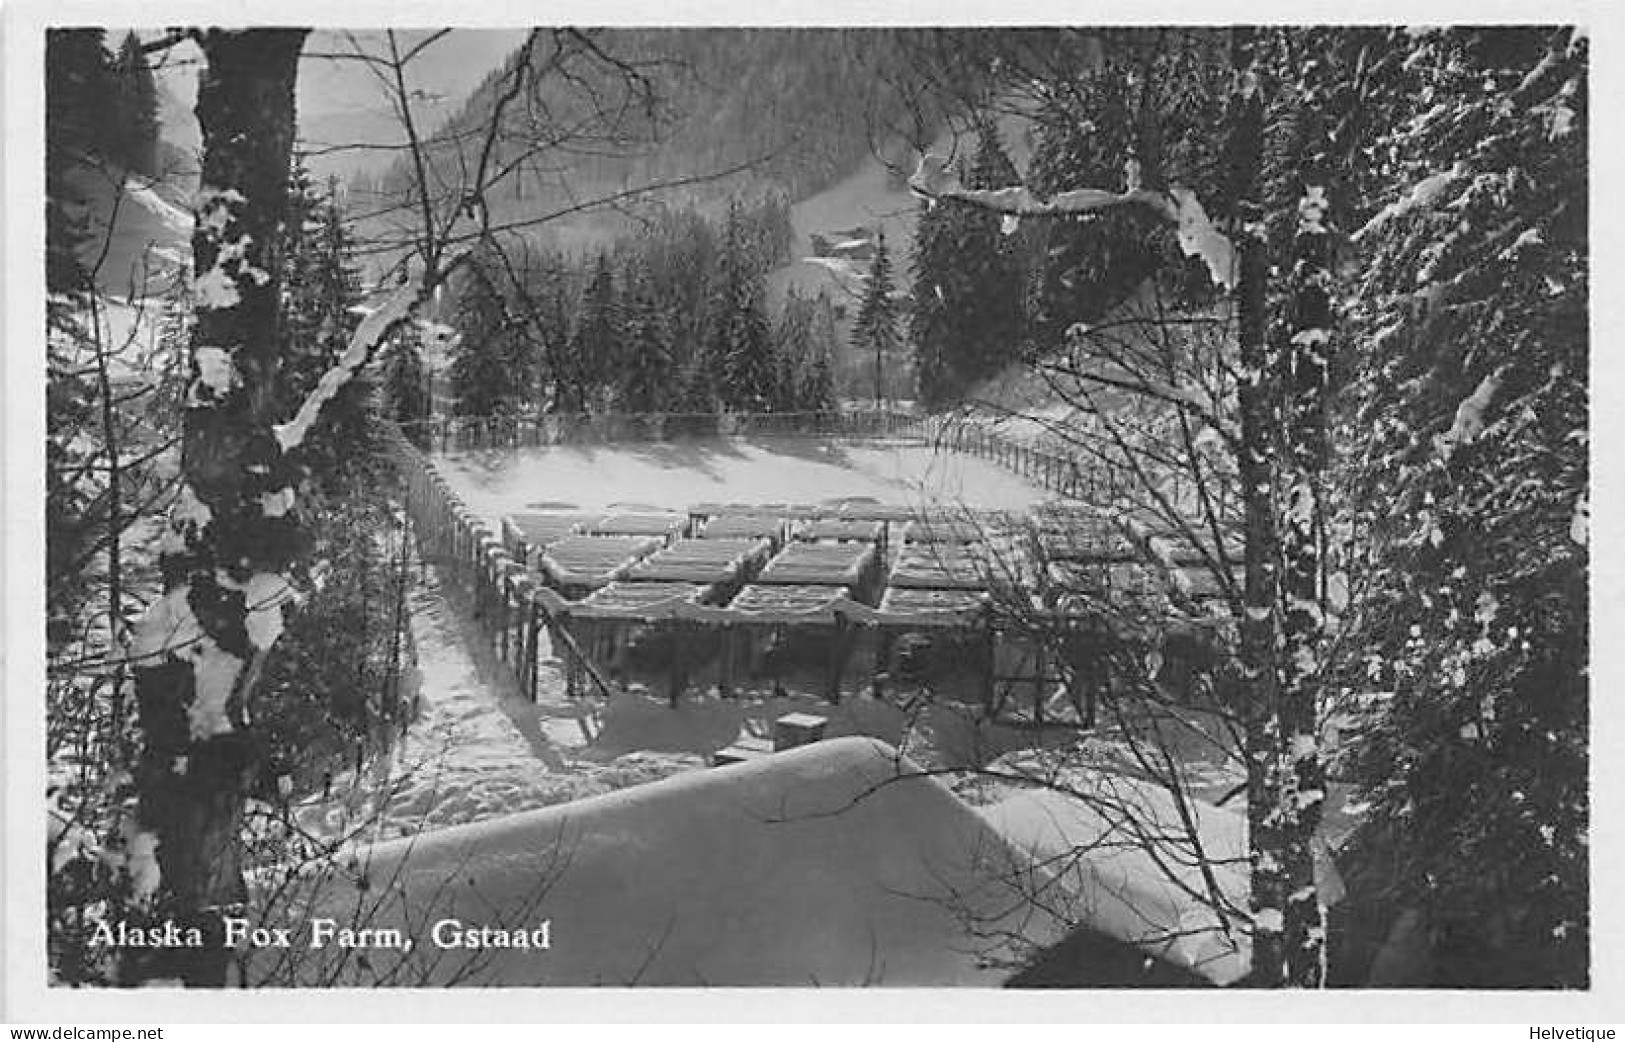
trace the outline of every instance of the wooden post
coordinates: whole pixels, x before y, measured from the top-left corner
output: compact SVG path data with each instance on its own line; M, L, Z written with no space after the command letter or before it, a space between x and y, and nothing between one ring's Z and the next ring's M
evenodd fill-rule
M669 624L672 628L675 639L669 675L669 688L668 693L670 708L677 708L681 691L686 682L688 632L686 627L682 622L674 621Z
M504 563L500 561L497 564L495 598L497 609L497 647L499 659L508 662L509 638L508 628L510 619L508 591Z
M1041 631L1035 651L1035 688L1033 700L1034 708L1034 723L1041 728L1044 723L1044 699L1047 688L1048 650L1047 641Z
M527 600L527 622L528 642L527 659L529 666L526 690L529 700L533 705L538 701L539 685L539 641L540 635L539 610L534 593Z
M836 613L832 629L826 688L826 699L832 703L839 703L841 695L841 682L845 664L847 648L847 624L844 615Z
M531 657L528 653L529 647L529 632L528 627L529 615L528 578L515 582L515 612L514 635L515 649L513 666L518 690L523 694L528 692Z
M985 703L990 707L989 718L996 716L998 711L997 692L997 648L996 631L990 617L984 621L984 667Z
M733 697L735 645L735 627L726 623L721 627L719 641L719 672L718 687L720 696L724 698Z
M877 628L875 659L873 665L872 688L873 695L878 698L885 694L885 683L884 678L888 673L894 634L889 627L881 626Z

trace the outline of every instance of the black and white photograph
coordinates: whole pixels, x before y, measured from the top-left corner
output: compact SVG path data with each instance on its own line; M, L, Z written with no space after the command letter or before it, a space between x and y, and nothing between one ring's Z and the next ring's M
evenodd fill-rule
M66 1011L82 996L224 992L420 989L942 989L1107 995L1157 1018L1156 992L1211 991L1444 992L1521 1021L1515 997L1598 999L1610 955L1594 922L1591 666L1591 32L1572 7L1419 24L1191 17L1141 24L1070 9L1033 23L668 24L654 7L624 25L507 6L500 26L370 17L306 27L265 5L95 19L36 7L7 31L38 84L8 101L7 136L30 180L8 179L7 484L35 498L7 508L8 632L39 672L7 671L7 936L6 973Z

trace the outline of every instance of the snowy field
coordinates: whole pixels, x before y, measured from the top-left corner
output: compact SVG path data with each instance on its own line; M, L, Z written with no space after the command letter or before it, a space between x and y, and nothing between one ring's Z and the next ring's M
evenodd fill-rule
M711 438L679 442L540 447L446 454L435 459L441 471L470 508L494 522L504 514L565 504L591 510L629 502L678 509L700 501L779 502L813 503L837 497L870 497L884 502L914 505L930 504L1023 510L1045 498L1045 493L994 464L913 441L841 441L793 436L742 439Z

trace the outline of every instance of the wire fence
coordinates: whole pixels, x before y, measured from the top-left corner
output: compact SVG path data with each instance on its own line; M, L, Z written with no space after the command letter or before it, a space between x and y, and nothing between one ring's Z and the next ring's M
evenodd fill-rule
M596 670L555 617L557 595L543 587L496 531L462 501L424 454L394 423L385 423L385 438L404 489L406 508L417 534L420 558L470 594L474 616L498 660L509 669L518 688L530 701L536 701L545 635L564 667L570 692L582 691L590 683L606 696L612 693Z
M399 430L416 449L429 454L569 445L657 442L704 437L757 437L794 436L848 438L905 438L988 461L1055 495L1096 503L1112 501L1131 487L1134 479L1125 469L1097 458L1087 460L1059 445L1014 437L985 422L879 409L802 412L734 413L608 413L442 417L398 423Z
M814 436L927 438L933 426L927 418L896 410L833 410L816 412L720 413L597 413L440 417L398 424L406 439L423 451L433 453L565 445L585 445L624 442L653 442L700 437Z

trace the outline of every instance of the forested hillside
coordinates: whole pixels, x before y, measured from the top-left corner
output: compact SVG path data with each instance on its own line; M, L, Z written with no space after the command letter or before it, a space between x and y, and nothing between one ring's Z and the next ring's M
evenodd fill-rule
M731 195L779 194L793 201L813 195L849 175L875 154L884 153L905 171L911 151L930 142L937 121L926 107L908 103L886 83L885 68L898 60L892 33L721 28L706 30L658 29L597 31L586 44L612 59L614 65L577 76L568 53L544 56L549 63L527 86L523 104L512 106L509 131L496 143L489 160L498 167L513 163L516 172L484 200L495 228L528 222L546 213L630 192L626 202L698 203L716 214ZM472 131L503 84L510 65L494 70L457 117L428 135L432 177L455 178L454 169L472 163L480 140ZM566 248L604 244L624 223L624 213L610 210L548 225L551 243ZM602 123L593 141L539 165L526 162L526 149L574 121L593 117ZM362 198L402 199L413 176L412 162L404 157L377 180L363 179L354 186ZM549 69L570 72L549 79Z

